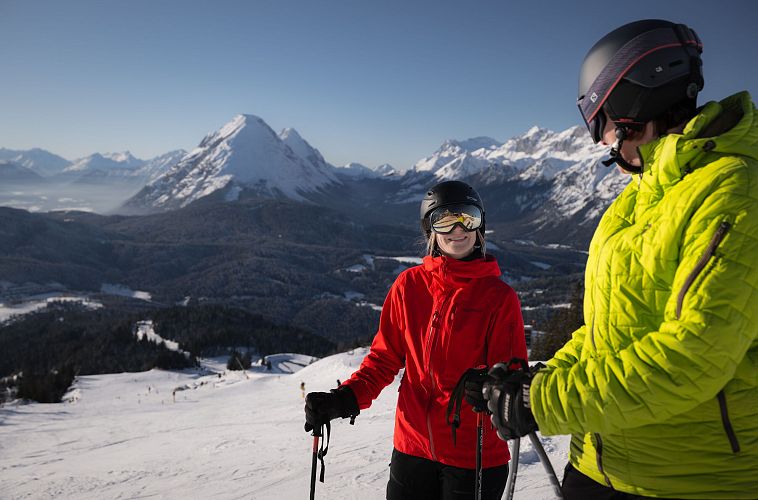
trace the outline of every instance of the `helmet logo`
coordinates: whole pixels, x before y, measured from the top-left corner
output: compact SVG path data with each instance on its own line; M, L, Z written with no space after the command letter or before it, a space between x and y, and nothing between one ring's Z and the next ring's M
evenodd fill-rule
M661 73L663 70L664 69L660 66L658 66L655 68L655 72L657 73Z
M471 196L467 196L466 198L471 201L476 202L478 201L477 198Z
M594 92L590 95L590 99L594 104L597 101L598 97L598 95Z

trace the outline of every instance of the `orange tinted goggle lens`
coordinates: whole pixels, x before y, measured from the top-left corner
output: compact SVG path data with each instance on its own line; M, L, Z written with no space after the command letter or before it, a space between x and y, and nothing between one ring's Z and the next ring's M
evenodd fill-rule
M482 215L481 211L478 207L471 205L461 205L459 206L442 207L433 211L429 216L430 220L431 228L435 233L446 234L452 232L456 225L460 225L465 231L473 231L481 227L482 221Z

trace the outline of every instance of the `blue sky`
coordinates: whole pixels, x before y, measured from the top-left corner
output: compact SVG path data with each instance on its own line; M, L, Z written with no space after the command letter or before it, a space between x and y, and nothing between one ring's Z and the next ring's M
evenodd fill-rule
M98 152L130 151L143 159L177 148L189 149L240 112L258 115L277 131L293 126L333 164L357 161L373 167L386 162L404 170L436 149L445 139L486 135L502 140L524 132L533 124L559 131L581 122L575 104L578 67L591 44L613 28L635 19L655 17L687 23L703 38L706 84L702 99L718 99L745 89L758 96L758 28L758 1L636 1L631 2L539 1L252 0L248 1L74 0L68 1L0 0L0 147L19 149L42 147L70 159Z

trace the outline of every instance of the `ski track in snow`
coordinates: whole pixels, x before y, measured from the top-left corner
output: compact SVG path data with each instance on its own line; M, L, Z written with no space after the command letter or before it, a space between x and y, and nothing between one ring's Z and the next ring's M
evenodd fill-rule
M62 404L11 404L0 408L0 499L73 499L198 498L284 500L308 497L313 437L303 431L303 402L299 383L306 383L306 392L330 390L356 370L368 350L360 349L322 359L300 369L314 358L295 355L271 355L272 371L258 365L246 372L158 371L79 377ZM363 411L352 427L347 420L334 420L326 463L325 483L316 482L316 498L338 500L377 500L385 498L399 376L368 409ZM539 500L554 498L542 466L528 439L522 439L515 499ZM560 478L567 459L568 436L543 437L543 443ZM218 369L218 361L207 365Z

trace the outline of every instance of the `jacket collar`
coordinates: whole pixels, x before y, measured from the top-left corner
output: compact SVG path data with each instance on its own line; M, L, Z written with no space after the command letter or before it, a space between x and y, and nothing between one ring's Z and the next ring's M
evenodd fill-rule
M637 198L638 209L658 200L668 188L676 184L689 173L709 161L709 153L734 154L746 156L758 159L758 115L748 92L741 92L718 102L712 101L703 106L695 117L690 120L681 134L668 134L639 147L639 152L645 166L637 184L639 191Z
M500 277L501 272L495 258L488 254L485 258L468 261L462 261L445 256L433 257L429 256L423 257L423 266L426 271L431 273L435 280L437 282L445 288L459 288L465 286L473 280L490 276Z

